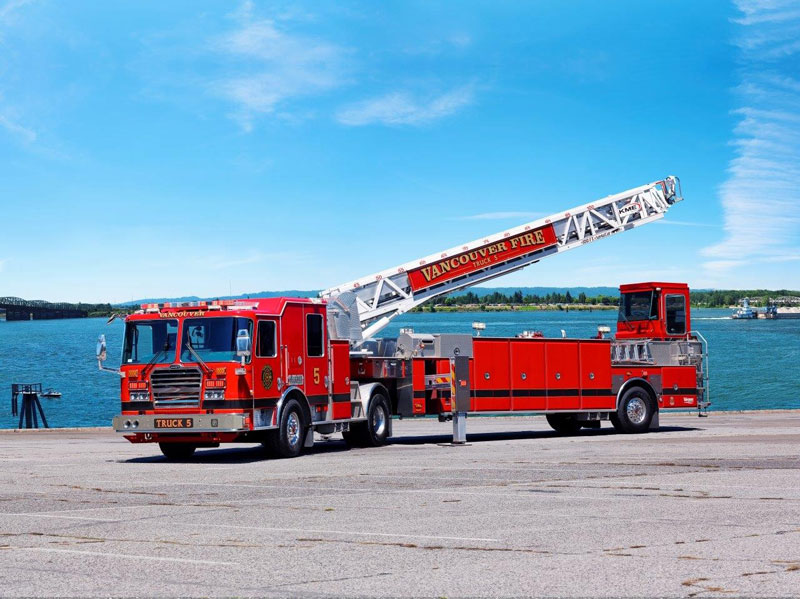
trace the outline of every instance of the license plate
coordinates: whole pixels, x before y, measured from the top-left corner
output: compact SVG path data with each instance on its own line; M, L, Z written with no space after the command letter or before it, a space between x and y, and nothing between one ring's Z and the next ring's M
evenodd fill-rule
M193 418L154 418L154 428L167 428L176 429L193 428Z

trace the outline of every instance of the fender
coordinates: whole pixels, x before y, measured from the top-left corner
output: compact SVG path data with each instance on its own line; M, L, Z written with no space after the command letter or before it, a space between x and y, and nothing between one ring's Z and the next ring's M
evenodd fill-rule
M628 380L621 386L617 393L616 404L618 410L621 398L628 389L633 386L638 386L643 388L648 391L652 398L655 406L655 411L650 426L650 430L658 429L660 424L659 419L659 404L658 399L661 389L656 390L652 382L637 376ZM658 380L660 381L660 376Z
M658 393L652 383L652 382L640 377L636 377L627 380L619 389L617 392L616 401L616 406L617 410L622 397L627 390L632 386L639 386L644 388L651 394L656 406L656 411L658 411Z
M305 395L302 390L295 386L290 386L284 390L276 406L276 423L280 422L283 405L289 395L294 395L299 396L301 407L305 411L305 415L308 422L311 423L311 410L310 405Z
M371 382L358 385L359 393L361 399L363 412L365 416L368 412L369 405L375 393L379 392L383 394L389 402L389 413L387 422L388 428L388 436L392 436L392 426L391 403L392 401L391 396L386 388L383 384L376 382Z

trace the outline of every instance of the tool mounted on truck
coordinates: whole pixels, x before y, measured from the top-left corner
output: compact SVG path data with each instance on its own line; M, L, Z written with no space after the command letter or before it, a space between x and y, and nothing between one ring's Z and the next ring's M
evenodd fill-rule
M340 432L351 445L383 445L392 432L392 416L436 415L454 421L454 439L464 441L466 413L542 412L556 432L571 434L609 419L620 432L643 432L657 425L660 409L703 408L707 405L707 354L704 339L690 329L688 286L676 283L645 283L622 286L616 338L552 339L524 333L512 338L473 337L468 334L421 334L404 330L398 338L372 338L393 318L430 299L522 268L547 257L662 218L670 206L681 199L678 178L668 178L322 291L320 299L276 298L143 305L141 310L127 317L121 365L119 371L101 366L107 352L102 335L97 348L99 367L121 374L121 414L114 418L114 428L132 442L158 442L167 458L186 458L198 447L212 447L224 442L261 442L274 454L290 458L314 443L314 431L325 435Z

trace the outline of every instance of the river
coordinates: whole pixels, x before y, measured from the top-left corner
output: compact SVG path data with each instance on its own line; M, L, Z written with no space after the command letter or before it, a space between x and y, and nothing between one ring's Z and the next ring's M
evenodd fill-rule
M119 408L118 394L119 380L115 375L98 371L94 355L97 335L104 332L108 341L110 365L120 358L123 326L120 320L107 325L104 318L63 320L0 322L0 390L7 398L0 406L0 428L15 428L18 420L11 416L11 383L42 383L45 388L54 387L63 393L60 399L41 399L43 407L51 427L107 426ZM692 315L693 329L700 331L709 342L711 410L738 410L800 408L800 320L756 320L738 321L729 319L730 310L694 309ZM571 337L589 337L595 335L599 325L615 326L616 312L612 311L535 312L413 313L396 319L380 335L395 336L401 327L411 327L417 332L472 333L471 322L478 320L486 323L485 336L512 336L524 330L540 330L547 336L561 336L562 329Z

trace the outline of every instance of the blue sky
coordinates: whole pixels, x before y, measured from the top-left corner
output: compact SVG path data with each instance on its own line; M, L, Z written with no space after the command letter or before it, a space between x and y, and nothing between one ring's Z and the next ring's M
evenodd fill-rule
M50 0L0 0L0 294L57 300L122 301L149 296L216 295L264 290L324 288L672 174L680 176L686 200L660 222L561 255L495 282L504 286L611 285L649 279L684 281L697 288L800 287L800 226L794 190L800 155L800 8L777 0L626 2L201 2L57 2Z

